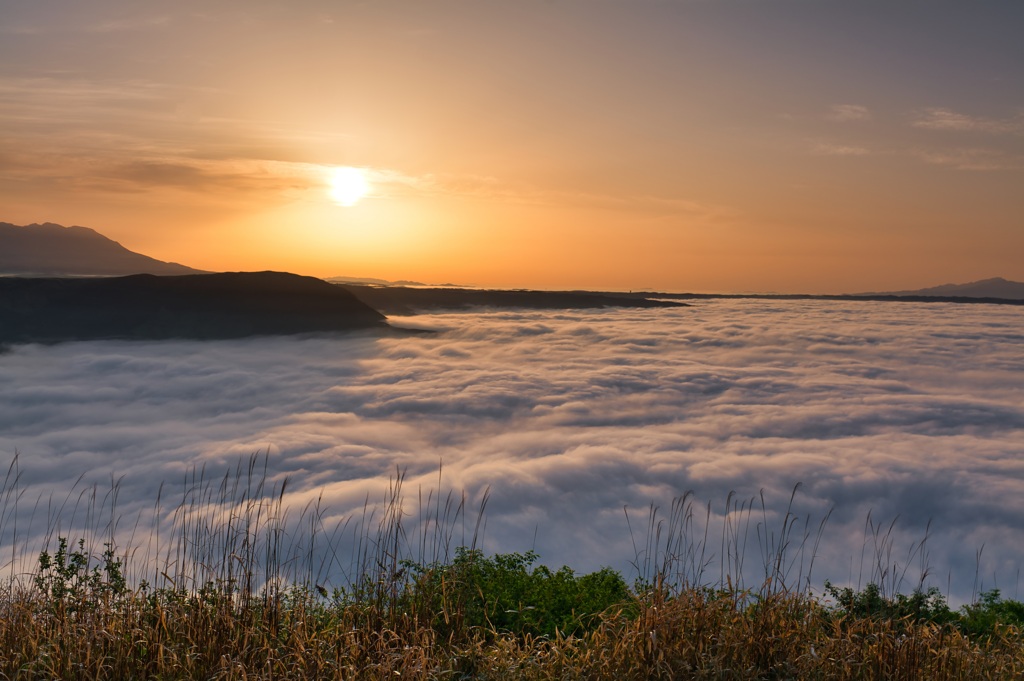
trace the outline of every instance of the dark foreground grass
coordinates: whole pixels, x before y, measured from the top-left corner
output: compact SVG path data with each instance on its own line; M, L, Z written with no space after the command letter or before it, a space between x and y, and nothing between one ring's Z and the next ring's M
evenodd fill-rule
M177 506L154 514L172 519L134 547L119 548L114 540L117 517L104 505L117 493L91 496L77 538L49 517L43 547L11 552L12 575L0 595L0 679L1024 679L1023 606L991 592L963 610L951 612L938 592L918 589L907 595L884 588L886 573L860 591L830 586L827 599L813 598L808 590L814 543L792 532L795 524L787 513L775 535L765 534L760 555L766 575L755 588L740 588L742 577L722 568L710 584L706 536L692 534L693 507L682 498L665 525L653 513L637 554L638 579L632 586L610 569L584 575L537 565L534 553L488 556L468 545L448 554L455 527L466 519L464 498L420 497L415 532L405 526L400 475L377 512L367 509L357 521L327 530L316 502L290 520L284 504L284 483L275 488L254 459L216 482L195 474ZM6 524L19 517L16 464L8 478L1 515ZM720 555L735 569L740 535L735 524L722 530ZM348 578L338 586L322 584L323 559L347 567ZM357 537L349 555L338 556L342 529ZM5 527L5 538L18 547L19 532Z

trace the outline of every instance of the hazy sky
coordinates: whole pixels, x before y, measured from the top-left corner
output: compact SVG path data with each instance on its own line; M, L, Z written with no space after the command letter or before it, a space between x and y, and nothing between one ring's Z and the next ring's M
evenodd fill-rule
M0 2L0 221L85 224L146 255L208 269L281 269L322 276L349 275L500 286L840 292L911 288L997 276L1024 280L1024 3L1012 0L979 3L708 0L326 1L171 2L34 0ZM363 169L371 194L348 208L327 193L332 169L347 166Z

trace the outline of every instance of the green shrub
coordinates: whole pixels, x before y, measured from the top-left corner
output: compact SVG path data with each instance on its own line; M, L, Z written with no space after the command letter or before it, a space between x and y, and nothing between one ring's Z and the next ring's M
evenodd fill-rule
M998 589L982 592L978 601L964 606L958 611L950 610L944 597L936 587L915 591L908 595L898 593L891 597L884 596L877 584L872 583L859 592L849 587L840 588L826 581L825 592L833 601L832 614L839 619L853 621L869 619L907 624L927 623L942 626L952 626L974 639L987 638L995 634L998 628L1010 626L1024 630L1024 603L1013 600L1003 600Z
M958 623L962 630L973 637L984 637L991 636L999 626L1009 625L1019 628L1024 628L1024 603L1013 600L1002 600L999 589L993 589L981 593L980 598L976 603L964 606L961 610L961 616Z
M925 590L917 589L909 595L898 593L890 597L883 594L878 584L870 583L862 590L858 592L849 587L839 588L827 581L825 581L825 593L835 601L833 611L839 618L862 619L869 618L879 620L902 621L943 625L955 622L959 618L948 606L946 600L937 587L930 587Z
M107 542L97 564L93 564L92 558L85 548L85 539L79 539L76 549L69 549L68 538L61 536L58 540L58 548L53 555L44 549L40 554L38 560L39 569L34 578L35 586L53 608L72 608L95 607L99 604L107 602L112 598L124 595L128 590L121 559L115 557L112 544Z
M535 552L499 554L487 558L480 550L459 548L451 564L424 566L410 563L418 593L430 592L440 601L436 610L444 614L449 622L456 621L462 626L501 633L553 637L557 631L564 635L575 634L594 628L600 614L615 606L625 606L631 594L623 578L611 568L605 568L593 573L577 576L571 568L564 566L555 571L543 565L533 567L539 556Z

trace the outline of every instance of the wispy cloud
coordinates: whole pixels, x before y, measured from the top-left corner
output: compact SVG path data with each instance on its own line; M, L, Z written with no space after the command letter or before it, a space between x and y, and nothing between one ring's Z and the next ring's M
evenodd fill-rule
M207 160L197 159L151 159L112 164L94 177L93 189L109 179L108 189L133 186L142 189L170 187L203 193L227 191L242 194L283 195L325 185L326 168L318 164L296 163L276 161L240 159Z
M157 15L153 16L143 16L127 18L121 18L84 25L81 30L94 33L108 33L143 30L168 25L171 21L168 15Z
M831 121L842 122L863 121L871 118L871 113L868 107L862 105L848 104L836 104L831 107L827 117Z
M626 210L667 215L683 215L703 221L718 223L733 221L739 217L738 210L726 205L694 200L684 197L649 194L619 193L600 193L540 188L528 183L511 181L492 175L433 173L413 175L390 169L369 169L371 181L392 196L415 195L439 195L483 198L500 202L538 204L595 206L611 210Z
M994 134L1024 134L1024 116L1019 115L1013 118L1001 119L995 119L973 116L942 108L931 108L926 110L913 121L912 125L919 128L940 131L979 132Z
M867 148L860 146L823 142L813 143L812 151L814 154L834 156L866 156L871 153Z
M284 126L267 121L206 116L200 102L222 96L220 91L184 89L166 83L136 80L94 81L66 73L27 78L0 78L0 113L12 134L0 141L0 156L17 161L19 182L39 181L54 190L127 193L171 189L231 200L233 194L244 194L259 202L294 199L296 193L324 185L327 166L321 158L309 163L295 150L345 147L346 135L336 132ZM732 220L734 212L729 207L700 202L687 197L594 192L545 187L488 173L406 172L398 168L375 167L354 161L368 172L376 195L391 197L472 197L507 203L578 205L687 217L715 222Z
M1010 155L1000 150L995 150L980 148L968 149L930 150L923 150L916 152L920 158L930 164L949 167L959 170L984 172L1014 170L1024 168L1024 158Z

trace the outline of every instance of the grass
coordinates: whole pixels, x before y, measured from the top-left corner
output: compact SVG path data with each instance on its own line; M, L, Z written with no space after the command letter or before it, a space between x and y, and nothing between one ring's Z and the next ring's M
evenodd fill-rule
M728 498L724 525L714 537L709 529L710 510L686 495L675 501L664 519L653 505L635 531L634 584L608 568L584 575L540 565L535 553L486 555L476 547L487 497L472 511L465 496L430 493L409 504L398 473L380 504L367 503L359 517L330 522L318 499L298 510L285 507L286 481L272 482L263 459L251 457L220 478L192 471L172 504L158 494L149 531L122 527L116 504L119 482L112 480L109 489L88 488L57 503L36 500L27 519L17 459L13 460L0 496L0 525L10 574L0 595L0 679L1008 679L1024 677L1024 605L991 591L960 611L952 611L936 589L899 590L907 572L891 561L890 531L868 520L876 567L865 589L826 585L823 598L811 596L814 558L826 519L814 525L788 511L773 530L764 501ZM326 577L344 575L335 586Z

